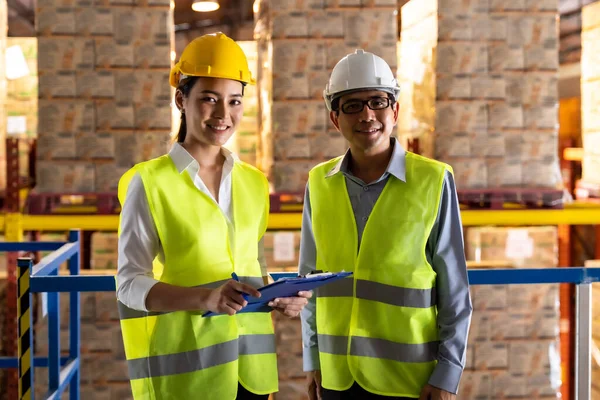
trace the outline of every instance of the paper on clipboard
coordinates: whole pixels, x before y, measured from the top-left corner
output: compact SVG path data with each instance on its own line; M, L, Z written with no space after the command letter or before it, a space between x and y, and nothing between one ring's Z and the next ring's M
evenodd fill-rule
M352 272L342 272L338 273L325 273L309 275L305 277L291 278L284 278L258 289L261 294L261 298L248 297L248 305L237 313L258 312L269 312L273 309L267 305L269 302L276 298L292 297L301 291L310 291L329 283L351 276ZM221 315L212 312L208 312L202 316L206 317Z

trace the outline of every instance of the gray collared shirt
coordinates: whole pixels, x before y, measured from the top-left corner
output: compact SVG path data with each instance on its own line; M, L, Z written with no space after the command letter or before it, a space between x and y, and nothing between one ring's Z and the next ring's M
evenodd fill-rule
M457 392L460 379L465 365L467 340L472 310L466 266L460 210L452 173L447 172L444 178L440 204L437 217L429 237L426 248L426 257L437 275L436 285L439 335L440 343L438 354L438 362L429 381L431 385L453 393ZM341 172L345 176L348 193L356 221L359 247L366 223L378 198L389 179L398 179L406 183L406 152L396 140L392 137L393 153L386 171L377 181L367 184L352 174L349 168L350 150L328 174L328 177ZM314 296L301 313L302 325L304 370L308 371L320 369L318 349L316 318L316 299ZM304 275L316 269L316 249L312 227L312 211L307 183L304 204L299 264L299 274Z

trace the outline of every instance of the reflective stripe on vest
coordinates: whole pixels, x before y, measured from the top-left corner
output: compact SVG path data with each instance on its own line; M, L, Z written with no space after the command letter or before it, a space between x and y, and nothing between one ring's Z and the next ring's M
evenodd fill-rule
M239 355L250 355L274 353L276 350L273 335L243 335L238 339L218 344L197 350L176 354L172 354L129 360L128 363L130 379L138 379L188 373L228 363L237 360Z
M406 183L391 175L368 218L359 248L357 230L344 176L341 172L328 175L341 158L321 164L311 171L309 177L310 197L318 270L337 272L342 270L354 272L352 277L319 288L317 292L317 323L319 352L323 387L335 390L344 390L352 386L355 381L372 393L386 396L407 397L418 397L422 388L427 382L435 366L439 343L436 305L435 272L428 263L425 253L428 238L437 215L444 175L450 168L443 164L407 152L406 157Z
M418 289L398 287L371 281L363 280L356 280L356 298L374 301L397 306L420 308L428 308L436 305L436 292L435 287L428 289ZM322 298L325 297L354 297L354 278L346 278L321 287L317 289L317 296Z
M158 400L196 398L200 392L205 400L235 399L239 381L251 392L261 394L276 392L278 384L274 331L270 313L258 313L202 318L203 312L144 312L132 310L119 302L119 308L125 351L130 370L132 391L136 400ZM123 177L119 184L120 202L124 203L128 183L135 173L139 173L164 254L164 266L156 259L153 265L154 279L177 286L215 288L229 280L234 270L242 281L254 287L263 286L263 280L258 257L258 242L266 230L268 213L268 183L262 173L247 164L236 161L231 173L234 231L230 234L225 216L213 200L196 188L188 172L179 173L168 155L137 165Z

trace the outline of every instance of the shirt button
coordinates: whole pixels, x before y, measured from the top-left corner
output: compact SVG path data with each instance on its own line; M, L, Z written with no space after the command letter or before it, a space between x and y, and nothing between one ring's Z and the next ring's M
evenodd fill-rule
M364 222L367 222L368 218L368 216L367 218L366 216L362 218L363 223Z
M369 191L369 187L368 186L364 186L363 189L365 192Z

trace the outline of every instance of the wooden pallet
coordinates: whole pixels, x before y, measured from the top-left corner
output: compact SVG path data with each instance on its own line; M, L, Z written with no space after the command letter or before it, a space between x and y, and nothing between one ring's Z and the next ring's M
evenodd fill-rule
M540 209L544 208L563 209L563 190L540 188L498 188L496 189L472 189L458 190L458 196L460 204L463 208L474 209L491 209L496 210L510 208L529 208Z
M71 214L98 214L103 215L118 214L120 211L120 204L118 200L117 193L37 193L34 191L29 194L26 205L27 213L34 215Z

